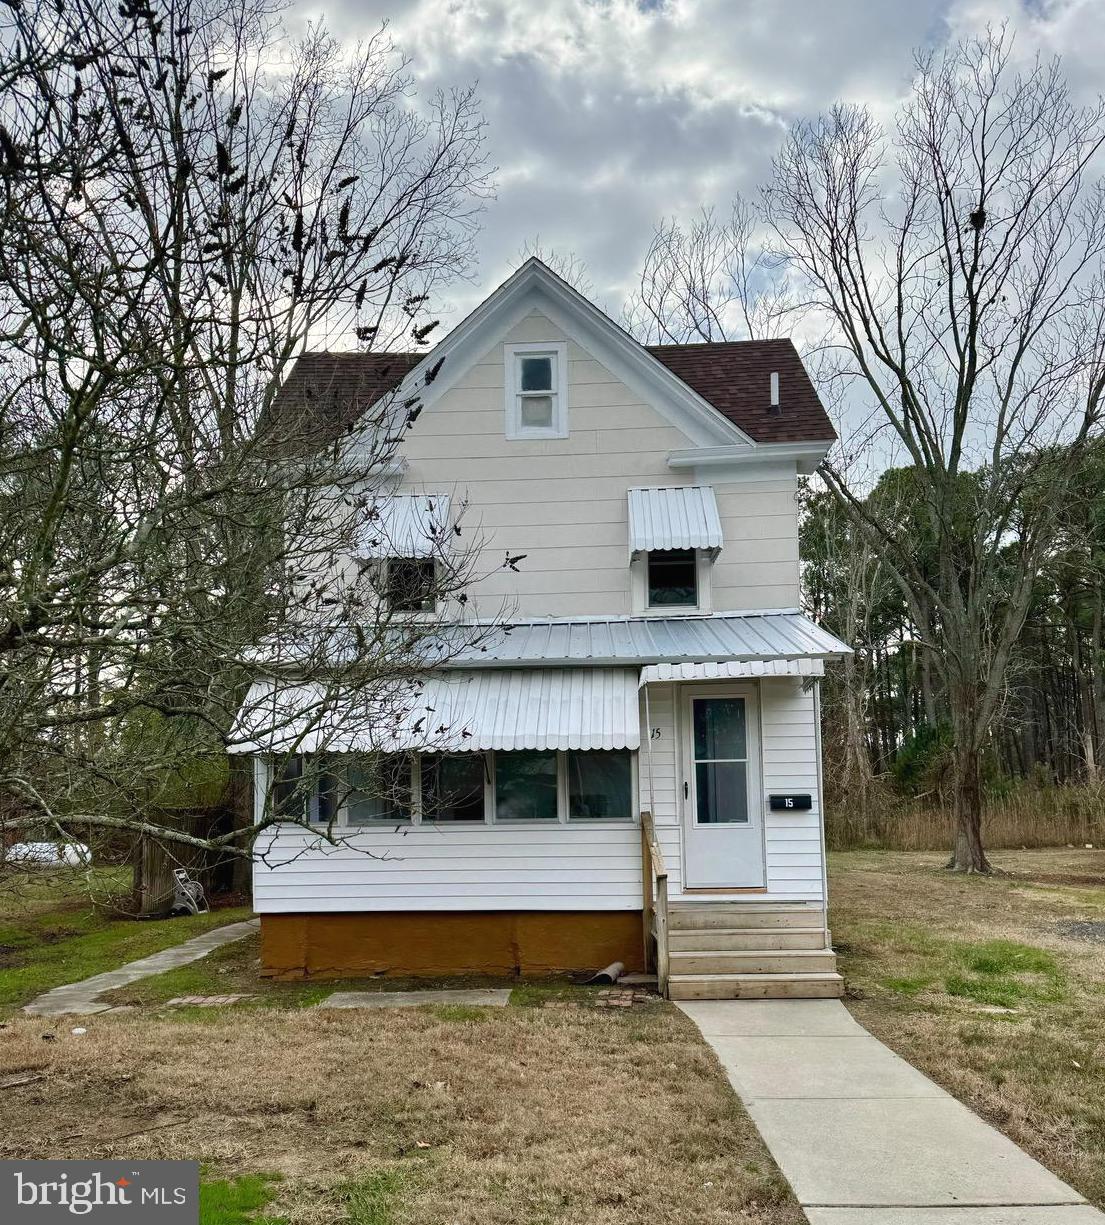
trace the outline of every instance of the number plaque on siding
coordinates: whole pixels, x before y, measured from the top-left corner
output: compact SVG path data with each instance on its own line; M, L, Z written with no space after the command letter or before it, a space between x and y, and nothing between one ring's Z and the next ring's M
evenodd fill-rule
M769 799L770 811L803 811L812 809L812 798L810 794L770 794Z

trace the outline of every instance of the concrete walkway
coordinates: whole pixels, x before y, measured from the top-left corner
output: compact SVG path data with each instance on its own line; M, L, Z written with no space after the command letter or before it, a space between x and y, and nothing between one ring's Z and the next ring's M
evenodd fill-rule
M216 949L245 937L258 929L259 920L253 919L217 928L170 948L124 965L118 969L93 976L79 982L55 988L41 995L23 1008L24 1012L39 1016L88 1015L112 1009L110 1004L97 1002L98 995L125 986L140 979L164 972L200 959Z
M1009 1140L865 1031L837 1000L697 1001L677 1005L697 1024L717 1056L813 1225L1105 1225L1105 1216Z

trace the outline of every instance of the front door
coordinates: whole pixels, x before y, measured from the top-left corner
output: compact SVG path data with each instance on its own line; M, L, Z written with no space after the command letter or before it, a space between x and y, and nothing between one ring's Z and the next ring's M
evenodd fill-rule
M758 723L755 689L748 687L740 689L698 689L685 691L683 712L684 744L683 814L686 888L756 888L765 885Z

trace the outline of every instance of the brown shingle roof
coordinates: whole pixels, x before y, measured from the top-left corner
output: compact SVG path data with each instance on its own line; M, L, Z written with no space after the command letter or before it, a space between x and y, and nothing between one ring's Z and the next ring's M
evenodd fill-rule
M789 339L648 346L648 351L756 442L771 443L834 440L837 435L795 347ZM770 376L773 371L780 375L780 411L770 412Z
M837 435L799 356L790 339L648 346L648 351L754 441L767 443L833 440ZM315 431L332 438L345 431L373 403L398 384L426 353L320 353L305 354L296 361L273 404L273 416L292 437ZM770 412L770 373L780 373L780 412Z
M407 373L425 357L425 352L317 352L301 355L294 363L272 404L271 415L277 435L292 440L311 438L333 439L343 433L375 402L400 383Z

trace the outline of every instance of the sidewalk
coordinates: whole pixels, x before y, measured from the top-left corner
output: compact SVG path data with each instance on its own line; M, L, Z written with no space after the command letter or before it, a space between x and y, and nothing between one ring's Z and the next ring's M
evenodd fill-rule
M93 976L79 982L52 989L24 1006L23 1012L41 1016L76 1015L89 1015L110 1010L111 1004L97 1003L97 997L104 992L128 985L140 979L164 972L200 959L215 949L243 938L258 929L259 921L255 919L231 924L204 933L178 945L124 965L118 969Z
M1014 1144L864 1030L837 1000L698 1001L678 1005L698 1026L714 1050L812 1225L1103 1225L1105 1216Z

